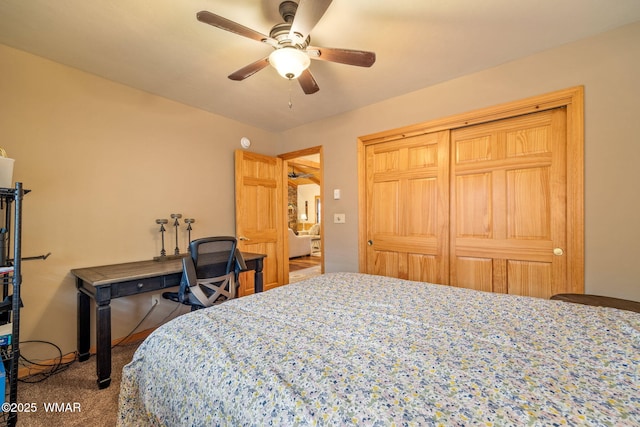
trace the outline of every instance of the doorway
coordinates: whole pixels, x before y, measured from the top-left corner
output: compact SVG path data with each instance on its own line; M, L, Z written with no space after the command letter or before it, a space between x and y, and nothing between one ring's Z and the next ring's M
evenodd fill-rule
M323 217L323 180L322 147L318 146L279 155L284 161L286 172L287 196L287 211L286 216L288 245L289 283L297 282L324 272Z

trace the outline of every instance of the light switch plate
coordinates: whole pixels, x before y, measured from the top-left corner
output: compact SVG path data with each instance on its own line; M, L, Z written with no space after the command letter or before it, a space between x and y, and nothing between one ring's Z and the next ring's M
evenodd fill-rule
M340 193L340 189L334 189L334 198L335 200L339 200L341 195Z
M338 213L334 214L334 223L345 223L345 214L343 213Z

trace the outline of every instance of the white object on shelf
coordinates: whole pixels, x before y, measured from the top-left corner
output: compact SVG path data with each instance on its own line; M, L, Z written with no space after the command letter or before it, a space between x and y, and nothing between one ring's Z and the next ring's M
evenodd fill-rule
M2 346L11 345L12 341L11 339L12 335L12 323L5 323L7 324L0 325L0 346Z
M9 188L13 187L13 175L14 159L4 157L0 157L0 187Z

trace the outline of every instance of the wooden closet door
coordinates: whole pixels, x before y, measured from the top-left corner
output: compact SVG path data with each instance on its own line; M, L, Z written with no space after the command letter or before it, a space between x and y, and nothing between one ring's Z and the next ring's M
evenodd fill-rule
M564 107L454 130L451 134L451 232L450 249L451 257L450 284L479 290L548 298L553 294L572 291L567 279L567 259L565 255L567 241L566 206L566 112Z
M365 154L366 184L366 222L367 228L366 273L439 283L446 281L448 276L448 234L449 130L366 146Z

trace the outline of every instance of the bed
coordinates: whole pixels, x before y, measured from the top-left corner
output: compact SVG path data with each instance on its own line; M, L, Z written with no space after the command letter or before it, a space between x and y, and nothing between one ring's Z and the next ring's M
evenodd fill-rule
M426 283L353 273L331 273L181 316L155 330L138 348L131 363L123 368L118 417L118 425L208 426L212 425L255 426L360 425L364 426L481 425L640 425L640 313L533 298L482 292Z

